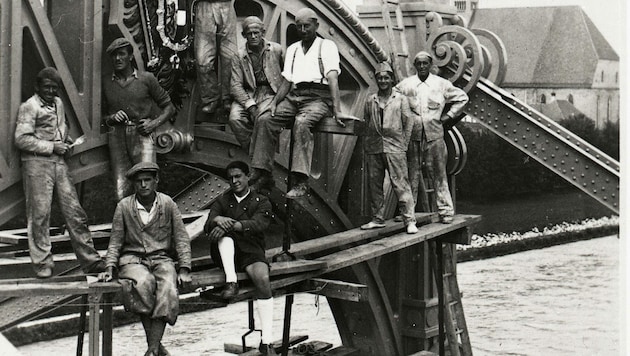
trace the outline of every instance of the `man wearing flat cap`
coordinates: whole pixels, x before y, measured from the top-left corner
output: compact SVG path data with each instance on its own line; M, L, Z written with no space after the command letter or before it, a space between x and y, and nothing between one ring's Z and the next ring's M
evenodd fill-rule
M117 38L107 47L106 51L112 60L113 72L111 76L102 79L103 91L103 100L104 124L109 127L108 135L111 167L118 201L133 192L130 182L124 178L125 172L138 162L156 162L156 152L153 139L156 129L172 117L176 111L167 92L162 88L153 74L136 69L133 65L133 48L130 42L124 38Z
M458 120L459 115L468 101L468 95L461 89L456 87L449 81L431 73L430 70L433 63L433 57L427 52L421 51L414 58L414 66L418 74L407 78L397 85L395 89L410 97L412 110L418 114L412 132L410 145L407 153L409 173L414 199L418 200L418 191L420 184L422 163L424 162L428 176L433 182L436 195L437 207L441 222L448 224L453 221L454 209L452 199L448 185L446 170L447 150L444 135L445 126L452 127ZM445 113L445 107L449 103L450 107Z
M375 71L375 77L378 87L378 92L371 95L366 102L364 113L364 121L366 125L366 134L364 138L364 148L366 155L370 192L370 201L372 213L372 220L368 223L361 226L363 230L385 227L384 212L384 198L383 185L385 177L385 170L389 172L390 181L398 200L399 209L403 218L408 233L412 234L417 232L415 216L415 205L407 175L408 174L406 153L414 121L414 113L410 110L409 99L401 93L392 91L394 80L393 71L389 63L383 62L378 65Z
M242 34L246 41L245 47L239 54L238 58L234 58L232 64L231 93L234 100L230 112L229 123L235 136L242 148L252 156L259 145L257 140L252 141L252 134L255 122L260 115L270 116L269 106L276 93L286 80L281 76L284 57L284 52L281 45L264 39L265 31L263 22L257 16L251 16L244 19L242 23ZM274 186L272 174L274 157L272 152L271 156L261 160L259 155L256 155L256 160L252 160L252 187L256 190L269 189ZM276 109L276 115L292 118L294 114L292 106L284 100Z
M199 89L202 108L201 111L206 114L214 113L220 108L229 110L230 97L231 63L233 57L237 56L237 20L234 5L234 0L200 0L195 2L194 33L195 38L194 45L197 74L197 84ZM221 56L218 68L220 72L220 84L216 69L217 55Z
M190 239L176 203L167 195L156 191L159 180L158 176L159 166L152 162L140 162L127 171L126 176L133 184L136 193L121 200L117 205L113 219L110 241L105 260L107 270L99 275L101 281L111 281L117 268L119 280L123 288L123 302L125 310L139 314L146 334L148 349L145 355L160 356L169 354L161 343L166 324L175 325L179 311L178 285L186 286L190 283L191 255Z
M16 147L21 151L21 157L28 229L29 254L37 277L42 278L51 277L54 264L52 255L49 229L52 201L55 196L65 221L75 253L84 273L101 272L104 267L101 257L95 249L87 223L87 216L81 205L64 156L71 151L73 141L70 137L62 100L57 95L62 80L55 68L47 67L38 72L35 87L35 94L19 107L14 137Z
M317 36L319 25L315 11L304 7L295 14L296 27L301 40L288 47L282 75L286 80L271 102L270 115L259 117L255 124L252 141L256 146L252 159L254 167L258 167L258 162L264 162L268 166L273 165L273 159L280 132L294 121L292 132L294 143L291 169L292 187L286 195L287 198L297 198L305 195L308 190L308 179L310 174L314 145L314 137L311 130L323 117L332 116L343 126L341 119L345 117L341 111L338 77L341 72L338 48L334 42ZM280 115L281 102L286 98L294 107L295 119Z

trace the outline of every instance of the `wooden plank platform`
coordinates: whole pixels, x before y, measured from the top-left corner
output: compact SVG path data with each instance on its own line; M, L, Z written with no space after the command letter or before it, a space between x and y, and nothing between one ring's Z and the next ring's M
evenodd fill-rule
M292 243L290 252L296 256L304 256L310 254L327 250L333 248L340 248L346 245L374 239L386 237L404 230L405 226L402 222L396 222L387 219L385 228L367 230L363 230L356 228L314 239L296 243ZM437 213L416 213L417 227L433 222L437 222L439 218ZM281 247L266 250L266 256L270 258L282 252Z
M322 261L304 260L298 260L294 261L290 261L274 262L270 263L270 277L289 274L294 274L323 269L326 265L326 263ZM197 287L211 285L220 285L225 284L225 275L222 268L214 268L206 271L193 272L193 285ZM239 281L250 279L249 278L246 273L240 271L237 275Z
M203 228L209 210L203 210L182 215L187 230L192 240L203 233ZM22 246L24 248L28 248L28 240L26 228L19 229L0 231L0 243L18 246ZM100 224L96 225L89 225L88 227L91 232L93 240L109 238L111 234L111 224ZM50 238L53 245L70 241L70 237L68 233L58 234L56 232L61 230L59 227L51 227L51 234Z
M407 234L405 228L400 224L393 229L398 233L383 238L365 243L361 245L346 248L312 260L326 263L324 268L288 276L279 276L271 280L272 290L281 289L310 279L319 277L327 273L351 266L423 242L454 232L458 234L465 233L470 233L470 226L480 221L481 217L477 215L455 215L452 224L432 223L419 227L419 232L415 234ZM238 302L252 297L254 292L253 288L241 288L238 295L229 302ZM357 229L345 231L352 238L353 234L362 235L365 231ZM335 234L324 237L307 241L312 242L327 238L339 234ZM366 230L372 233L376 230Z

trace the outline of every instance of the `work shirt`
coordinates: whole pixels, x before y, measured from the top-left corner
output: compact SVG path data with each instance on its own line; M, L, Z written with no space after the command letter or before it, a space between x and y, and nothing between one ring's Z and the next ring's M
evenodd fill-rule
M112 230L108 249L105 259L107 268L131 262L124 259L139 259L145 257L167 256L179 262L179 267L191 268L191 254L190 239L183 222L180 211L174 201L167 195L157 192L155 206L152 210L155 210L155 214L146 224L142 223L138 210L136 195L133 194L121 200L117 205L112 223Z
M450 103L452 105L446 114L450 117L453 118L460 114L468 100L467 94L461 89L456 87L449 81L436 75L430 74L423 83L416 74L407 78L400 82L394 89L399 91L410 98L410 105L412 110L417 114L412 133L411 140L418 141L422 140L423 131L427 141L431 141L443 138L444 134L443 124L441 120L445 105Z
M374 93L367 99L364 109L364 121L366 125L366 134L364 144L364 149L367 154L392 153L401 153L406 152L408 145L416 114L411 111L409 105L409 99L401 93L393 91L387 100L381 104L378 94Z
M333 41L317 37L306 53L303 52L301 40L288 47L287 54L282 75L289 81L295 84L302 83L312 83L329 84L325 76L331 71L336 71L341 74L339 53L336 45ZM321 55L321 69L319 59Z
M255 72L254 64L252 61L252 52L247 48L239 53L239 58L232 61L232 75L230 85L230 93L233 97L235 101L242 105L245 109L257 104L254 99L254 92L263 76L270 87L276 94L284 79L281 76L284 53L281 46L277 43L269 41L264 41L264 49L261 55L260 61L262 65L262 77L260 72L257 79Z
M156 118L161 112L160 108L166 107L171 101L170 97L166 91L161 87L154 75L148 72L141 72L134 69L132 76L122 83L114 74L109 78L103 78L103 82L104 106L106 115L111 115L121 110L125 111L133 123L137 124L139 120L147 118L152 119Z
M210 233L217 225L213 220L218 216L228 217L238 221L242 224L243 231L239 232L230 232L230 236L237 238L253 238L261 242L264 250L264 233L268 228L271 223L272 217L272 209L271 204L268 198L255 192L251 192L244 197L241 201L237 201L237 197L230 191L225 193L214 202L210 208L207 221L203 230Z
M21 160L37 160L58 161L64 157L53 154L54 146L54 142L65 142L68 138L68 128L63 103L59 97L54 97L54 105L49 105L44 102L38 94L35 94L19 106L15 134L14 133L15 145L22 151Z

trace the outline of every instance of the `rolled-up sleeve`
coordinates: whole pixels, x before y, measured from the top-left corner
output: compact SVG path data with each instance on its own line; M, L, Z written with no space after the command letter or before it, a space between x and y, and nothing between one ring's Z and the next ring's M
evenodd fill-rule
M459 88L454 86L450 81L446 81L446 87L444 91L444 95L446 102L452 104L447 114L449 117L453 118L457 117L463 110L469 98L465 91Z
M321 53L322 62L324 70L324 76L327 76L330 71L337 71L338 74L341 74L340 62L340 58L338 49L336 45L333 41L329 40L323 40L322 44Z

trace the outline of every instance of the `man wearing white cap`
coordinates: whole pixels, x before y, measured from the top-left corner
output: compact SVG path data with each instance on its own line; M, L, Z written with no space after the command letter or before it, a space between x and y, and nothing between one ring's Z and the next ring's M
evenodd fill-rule
M367 158L370 192L370 200L372 211L372 220L368 223L361 226L363 230L385 227L384 218L384 206L383 185L386 169L389 173L390 180L399 202L399 208L408 232L412 234L418 232L414 213L415 205L410 185L407 177L408 173L406 152L414 122L413 113L409 106L409 99L400 93L392 91L393 81L393 70L388 63L383 62L378 65L374 75L379 89L377 93L371 95L365 103L364 118L366 126L366 135L364 141L364 148Z
M133 47L129 41L122 37L114 40L106 49L112 60L113 72L111 76L102 79L103 89L104 124L109 127L108 137L109 141L110 160L116 191L116 197L118 201L132 193L133 188L130 182L125 179L125 172L135 164L141 162L156 162L156 152L153 139L155 130L171 118L176 111L167 92L162 88L154 75L148 72L136 70L133 65Z
M444 140L444 125L454 125L468 100L467 94L461 89L454 86L450 81L430 73L433 59L429 52L421 51L414 58L414 65L417 75L406 78L397 85L395 89L410 97L412 101L412 110L419 114L413 128L410 145L407 153L408 159L409 176L414 197L417 201L421 167L424 161L429 176L433 181L440 220L444 223L451 223L453 219L454 209L446 174L447 149ZM445 104L451 104L449 110L444 112Z
M260 115L269 115L269 111L261 112L261 109L269 108L272 99L286 80L281 76L284 57L284 52L281 45L264 38L265 31L263 22L257 16L249 16L242 21L242 34L246 41L246 46L232 62L232 76L230 90L234 101L231 108L229 119L229 123L235 136L243 149L251 155L258 146L257 141L252 142L252 134L255 122ZM260 160L257 155L257 160L252 160L252 187L256 190L269 189L275 186L272 175L273 165L273 155L270 159ZM276 110L276 115L291 118L295 113L292 105L284 100ZM288 112L282 113L283 107L287 107Z
M191 281L191 253L190 240L177 205L168 195L157 192L159 166L152 162L140 162L126 172L126 176L134 185L135 193L125 198L118 203L113 217L111 235L108 250L105 258L106 270L98 276L101 281L111 281L117 268L121 286L125 310L138 314L144 327L148 346L145 356L164 356L169 354L161 342L167 323L174 326L179 312L178 285L187 286Z
M272 166L279 133L290 124L292 119L280 115L281 102L286 98L295 108L295 117L293 127L293 136L294 144L291 170L293 185L286 195L287 198L297 198L305 195L308 190L308 178L310 174L314 145L314 139L311 130L325 116L334 116L340 125L344 126L340 119L344 117L341 111L338 77L341 72L338 48L334 42L317 36L319 25L315 12L307 7L296 12L295 18L297 30L301 40L288 47L282 75L286 80L271 102L270 115L260 116L255 125L252 141L257 148L253 151L252 164L256 168L260 162Z

